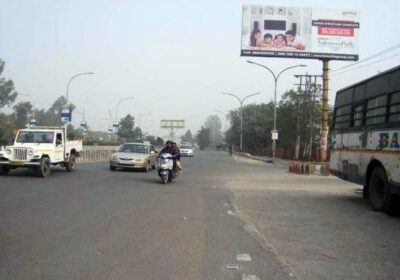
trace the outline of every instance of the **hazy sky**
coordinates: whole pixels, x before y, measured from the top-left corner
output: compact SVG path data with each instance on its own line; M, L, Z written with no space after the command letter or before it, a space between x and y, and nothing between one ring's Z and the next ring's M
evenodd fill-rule
M263 93L249 100L253 102L271 101L273 94L273 79L265 70L247 63L248 57L240 57L241 23L242 4L341 8L358 9L360 13L360 60L400 42L398 35L400 0L379 0L294 1L288 0L252 1L218 0L184 1L109 1L80 1L0 0L0 57L6 61L5 77L13 80L19 93L29 94L32 98L21 96L18 100L31 100L36 108L48 107L58 96L65 95L68 80L74 73L93 71L95 75L78 78L71 84L69 98L78 108L73 117L76 125L82 118L78 113L83 111L83 105L86 98L86 118L92 129L105 130L109 127L109 108L115 118L116 105L121 98L133 96L134 100L123 102L120 107L119 117L129 113L138 118L139 113L152 113L141 118L143 130L160 135L168 134L159 128L159 120L163 118L183 118L193 132L198 130L208 115L215 114L214 110L227 111L237 106L237 100L220 94L223 90L243 96L255 92ZM294 74L321 74L321 61L277 58L257 58L252 60L268 65L277 72L290 65L307 64L307 68L286 72L279 81L278 94L294 87ZM339 75L332 75L330 83L332 102L336 90L400 63L400 55L361 69ZM332 69L352 63L334 61L330 63Z

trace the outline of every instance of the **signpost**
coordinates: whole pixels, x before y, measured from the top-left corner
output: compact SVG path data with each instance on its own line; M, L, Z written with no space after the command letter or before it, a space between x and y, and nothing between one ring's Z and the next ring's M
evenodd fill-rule
M80 126L81 130L85 132L87 131L87 122L85 121L81 121Z
M112 131L113 133L117 133L120 127L120 123L117 121L115 122L113 122Z
M185 120L179 119L164 119L160 121L160 127L164 129L168 129L170 130L170 134L171 140L174 140L175 132L176 129L185 128Z
M37 123L36 119L31 119L29 123L30 128L31 127L35 127L37 124Z
M61 115L61 122L66 123L72 122L71 121L71 113L69 108L62 108Z

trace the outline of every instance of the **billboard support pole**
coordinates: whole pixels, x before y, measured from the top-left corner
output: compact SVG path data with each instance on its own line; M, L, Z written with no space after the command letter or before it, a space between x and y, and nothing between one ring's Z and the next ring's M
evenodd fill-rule
M323 61L322 59L323 65L323 81L322 104L322 109L323 113L322 120L322 129L320 137L320 148L321 162L326 162L327 160L327 151L328 127L329 109L328 105L329 95L328 96L329 90L329 61L328 59L324 59Z

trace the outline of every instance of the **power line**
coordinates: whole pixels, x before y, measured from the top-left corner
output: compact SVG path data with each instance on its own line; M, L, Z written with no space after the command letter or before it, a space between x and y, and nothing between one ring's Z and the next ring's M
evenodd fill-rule
M348 68L353 66L367 61L377 57L383 55L396 49L400 47L400 43L398 44L397 44L376 54L366 58L362 60L360 60L352 64L348 65L332 70L331 69L331 73L344 69Z
M336 73L330 73L333 75L338 75L351 71L357 70L380 62L400 55L400 53L396 53L396 54L390 56L379 60L368 64L357 67L358 68L351 69L344 71Z

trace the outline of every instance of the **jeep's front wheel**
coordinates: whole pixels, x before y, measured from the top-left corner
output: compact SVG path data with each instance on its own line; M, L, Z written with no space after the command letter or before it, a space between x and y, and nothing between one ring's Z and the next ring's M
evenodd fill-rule
M38 176L41 177L47 177L50 175L51 171L51 167L49 158L45 157L43 157L40 159L40 163L39 166L38 166L36 171Z

